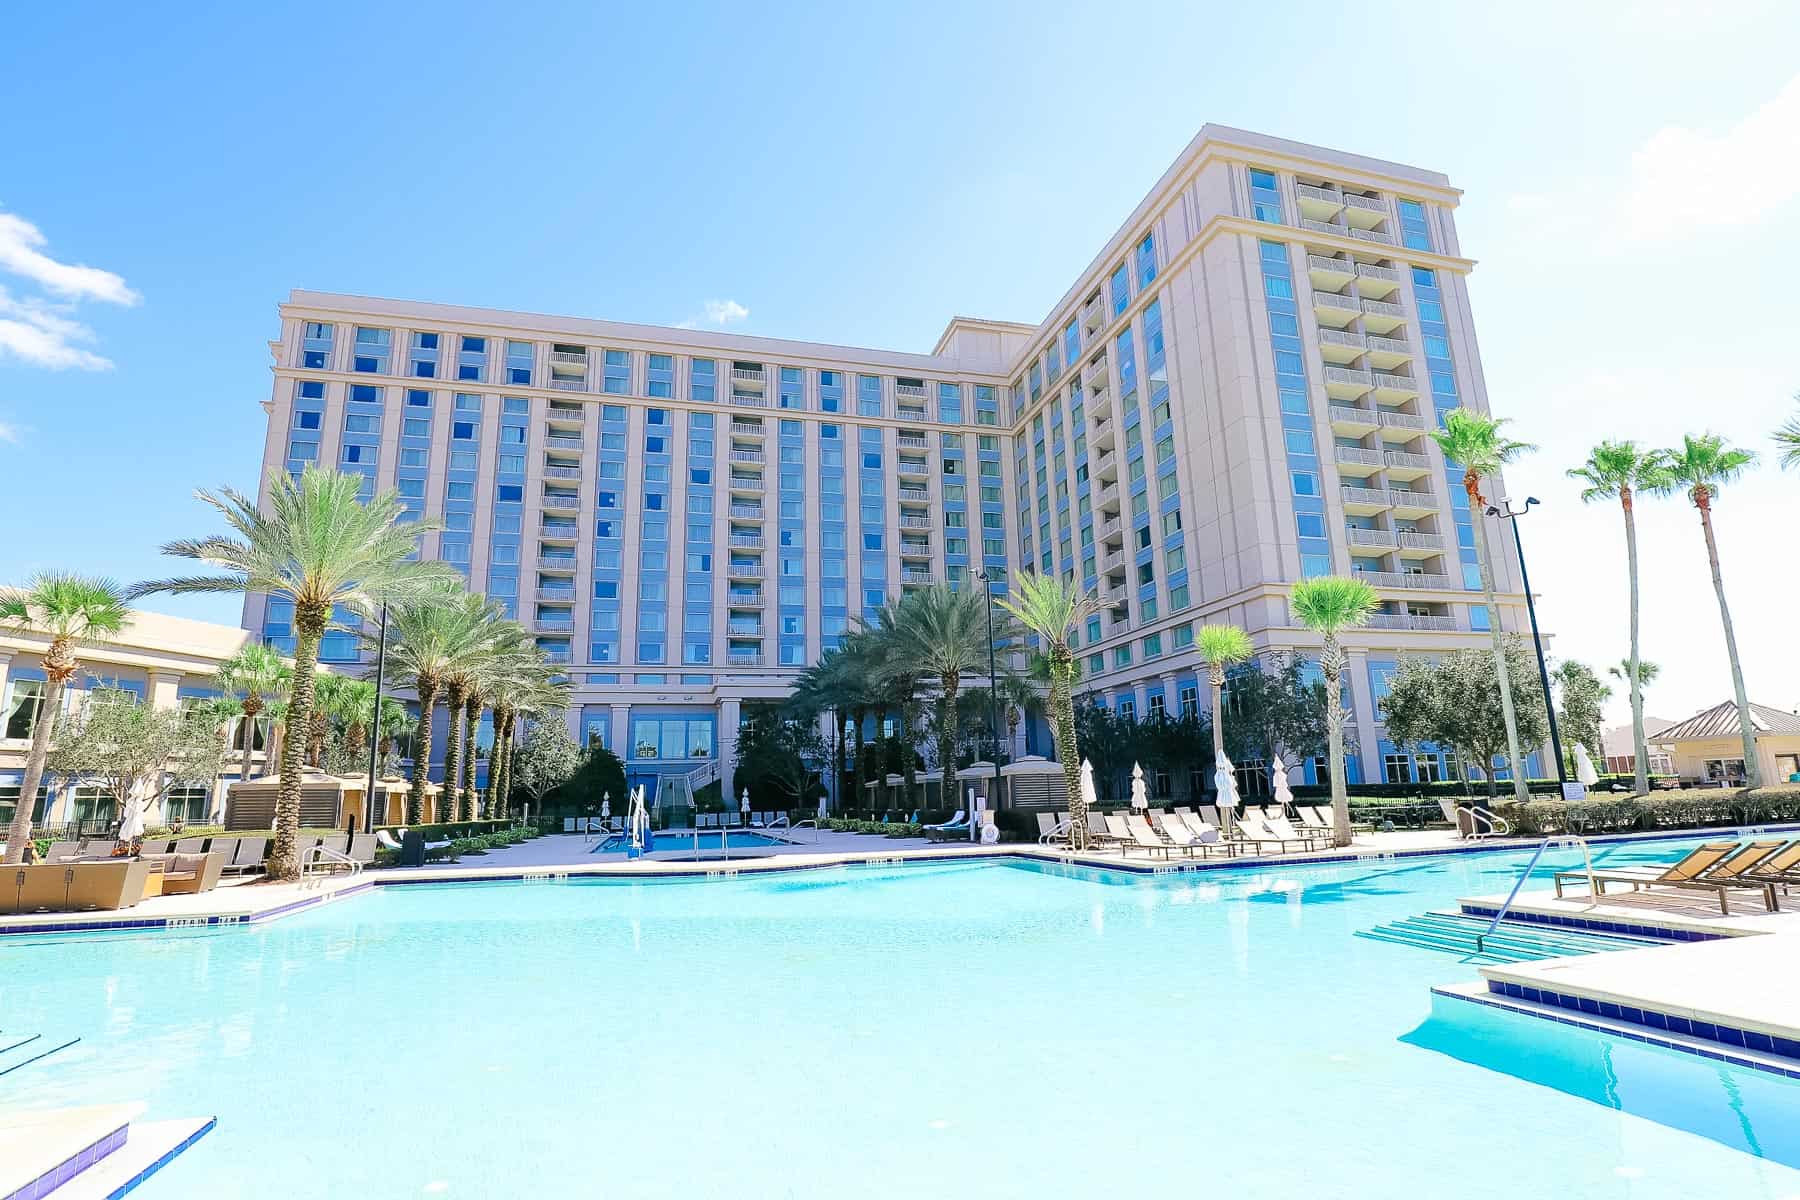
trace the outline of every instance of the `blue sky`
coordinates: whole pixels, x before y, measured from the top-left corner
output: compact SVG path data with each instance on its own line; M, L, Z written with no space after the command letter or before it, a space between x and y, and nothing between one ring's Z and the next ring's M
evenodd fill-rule
M589 3L202 6L34 5L9 14L0 53L0 504L8 520L0 580L55 566L138 578L166 572L160 541L211 529L192 485L255 486L277 301L301 287L676 324L732 304L734 330L925 351L953 312L1038 322L1201 124L1211 120L1445 170L1467 193L1460 220L1492 402L1541 450L1512 474L1513 491L1545 500L1529 531L1545 619L1563 653L1603 663L1625 652L1617 512L1582 509L1562 473L1601 435L1665 442L1708 424L1768 454L1767 432L1794 407L1794 283L1779 266L1800 216L1800 7L1771 3L1392 5L1351 5L658 5L603 12ZM1767 465L1720 505L1719 529L1754 698L1800 707L1787 605L1800 582L1791 530L1800 481ZM1696 522L1669 501L1645 512L1646 654L1666 664L1650 710L1674 718L1729 694ZM161 599L156 608L235 621L229 600Z

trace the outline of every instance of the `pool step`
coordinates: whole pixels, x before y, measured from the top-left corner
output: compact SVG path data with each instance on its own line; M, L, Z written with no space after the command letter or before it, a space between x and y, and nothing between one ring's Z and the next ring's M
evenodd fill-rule
M1357 932L1360 937L1458 955L1473 963L1489 965L1583 955L1662 944L1659 940L1544 926L1522 921L1504 920L1489 933L1491 918L1475 917L1453 912L1433 912Z
M78 1043L79 1037L64 1038L40 1033L26 1033L0 1030L0 1077L47 1058Z

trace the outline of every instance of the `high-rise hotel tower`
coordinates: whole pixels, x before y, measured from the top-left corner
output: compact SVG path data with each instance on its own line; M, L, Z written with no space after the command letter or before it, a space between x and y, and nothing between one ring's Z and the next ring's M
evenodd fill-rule
M1519 629L1524 601L1510 555L1496 552L1501 611L1483 607L1465 492L1428 433L1449 408L1488 409L1454 216L1460 193L1438 173L1209 124L1038 325L955 317L927 355L299 290L281 305L264 470L333 463L448 526L423 538L422 555L456 564L474 587L502 600L574 679L576 731L613 747L634 777L705 772L727 751L744 701L783 697L794 674L884 600L937 579L972 587L976 570L1072 573L1107 603L1079 634L1086 691L1138 716L1204 704L1193 631L1204 622L1235 622L1267 652L1316 646L1289 613L1288 588L1307 575L1358 572L1384 599L1370 627L1348 635L1351 779L1441 778L1442 758L1404 753L1386 739L1375 706L1399 654L1486 645L1489 621ZM277 646L290 645L289 611L253 597L245 624ZM355 638L336 634L322 648L326 662L355 660Z

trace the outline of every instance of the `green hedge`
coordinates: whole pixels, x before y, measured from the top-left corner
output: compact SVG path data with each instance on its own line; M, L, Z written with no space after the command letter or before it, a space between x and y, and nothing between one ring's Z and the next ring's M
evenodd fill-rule
M886 822L845 818L826 818L822 823L822 827L835 832L845 832L893 837L922 837L922 824L906 822Z
M1584 801L1536 800L1522 807L1513 802L1497 805L1494 810L1512 824L1514 833L1529 836L1568 832L1575 834L1737 826L1800 822L1800 785L1786 784L1754 789L1683 789L1638 796L1591 797Z
M502 819L423 824L414 826L398 825L375 826L375 831L386 830L399 841L401 829L415 830L422 833L427 841L477 837L493 832L514 828L515 822Z

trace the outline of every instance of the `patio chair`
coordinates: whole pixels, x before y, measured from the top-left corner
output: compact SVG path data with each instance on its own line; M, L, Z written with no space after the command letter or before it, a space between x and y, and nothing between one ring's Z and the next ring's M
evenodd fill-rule
M563 832L566 834L572 834L576 832L576 818L567 816L563 820Z
M1309 829L1327 831L1331 828L1331 823L1322 816L1316 806L1296 806L1302 829Z
M1586 870L1557 872L1553 879L1555 894L1561 898L1565 879L1590 880L1594 901L1604 897L1606 882L1629 883L1634 892L1651 886L1713 891L1718 895L1722 914L1729 915L1729 891L1734 888L1753 888L1763 891L1768 909L1776 912L1777 906L1773 884L1747 877L1747 873L1782 849L1785 843L1764 841L1743 845L1733 842L1714 842L1703 845L1666 868L1626 868Z
M188 837L177 840L172 849L172 853L196 853L200 851L207 839L203 837Z
M207 848L207 853L221 852L225 853L225 862L230 863L235 861L236 850L243 840L241 837L218 837L211 840Z
M1090 809L1087 815L1088 830L1090 841L1098 845L1108 845L1117 844L1119 840L1109 827L1105 813Z
M171 844L171 839L145 839L139 842L138 852L139 856L167 853Z
M1222 848L1215 830L1210 838L1200 836L1190 829L1186 823L1172 814L1167 814L1157 827L1164 838L1175 847L1181 849L1191 857L1196 850L1204 857L1214 848Z
M347 853L353 861L367 865L372 864L375 856L376 842L374 835L368 834L356 834L351 840Z
M1235 836L1241 840L1256 845L1260 854L1262 845L1276 844L1282 852L1288 852L1292 846L1299 845L1303 850L1312 848L1313 838L1285 837L1269 827L1264 816L1247 808L1239 817L1235 825Z
M924 826L923 829L929 841L945 840L952 836L969 833L970 823L966 818L964 811L959 809L949 821L941 824Z
M1054 814L1046 812L1035 813L1039 843L1048 842L1055 835L1057 827L1057 821Z
M1199 805L1198 812L1207 823L1222 829L1224 826L1218 805Z
M1202 853L1208 854L1215 849L1222 851L1229 857L1234 856L1240 847L1240 843L1224 838L1220 830L1206 821L1203 817L1193 813L1182 813L1178 811L1177 816L1189 832L1203 848Z
M234 854L223 869L223 873L237 875L260 873L264 869L268 840L264 838L243 838L238 843Z
M78 856L78 844L73 841L58 841L52 843L46 852L41 861L47 864L55 863L74 858Z
M1174 849L1181 849L1184 854L1191 857L1192 847L1182 846L1178 847L1164 838L1153 829L1145 818L1133 815L1120 816L1108 815L1108 829L1114 829L1128 855L1133 848L1161 853L1166 859Z
M1264 823L1268 829L1284 839L1305 841L1313 847L1329 844L1329 835L1316 830L1298 830L1284 817L1272 817L1267 815L1269 810L1265 810Z
M83 859L95 859L110 858L118 844L117 839L89 839L82 843L80 854Z
M1789 887L1800 883L1800 841L1796 841L1770 856L1745 873L1745 878L1769 883L1782 889L1784 894Z

